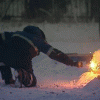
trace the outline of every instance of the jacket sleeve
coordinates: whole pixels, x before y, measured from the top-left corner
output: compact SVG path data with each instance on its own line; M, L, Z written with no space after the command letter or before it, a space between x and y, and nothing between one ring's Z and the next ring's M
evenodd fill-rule
M48 50L47 54L50 58L60 62L66 64L66 65L77 66L77 62L75 62L72 60L65 54L59 50L52 47Z
M34 38L33 41L34 45L38 48L39 52L43 52L43 53L47 54L48 51L52 46L47 43L44 39L38 38Z
M78 67L82 67L82 63L76 62L75 62L72 60L65 54L59 50L54 48L45 41L41 39L35 39L34 37L35 42L33 43L38 47L39 51L44 53L50 57L50 58L55 60L64 64Z

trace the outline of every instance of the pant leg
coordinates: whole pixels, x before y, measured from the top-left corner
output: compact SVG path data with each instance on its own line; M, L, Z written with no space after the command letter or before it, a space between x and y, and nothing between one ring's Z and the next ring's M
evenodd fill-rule
M2 79L6 81L7 80L11 79L12 77L11 68L7 66L0 66L1 71Z
M32 61L31 63L32 58L36 56L38 54L34 51L36 50L26 41L18 37L14 37L13 39L12 37L11 44L9 41L10 45L7 47L6 52L4 52L5 57L3 57L4 63L8 66L10 66L17 70L20 70L18 69L22 68L29 72L33 74L34 78L33 84L34 83L33 85L35 86L36 82L36 80L35 76L33 72L32 65Z
M4 52L6 48L4 47L7 47L3 44L4 45L0 45L0 68L2 79L6 81L12 78L11 68L8 66L7 66L3 63L4 61L3 57L4 55L5 57Z

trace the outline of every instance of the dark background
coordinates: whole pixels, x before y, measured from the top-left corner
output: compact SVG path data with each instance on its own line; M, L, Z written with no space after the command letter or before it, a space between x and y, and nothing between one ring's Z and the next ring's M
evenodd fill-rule
M69 21L72 22L79 22L77 21L85 22L89 22L93 20L93 17L97 23L98 22L100 21L99 19L100 13L99 0L22 0L22 2L24 5L24 7L25 11L19 16L20 15L15 16L14 13L15 12L12 6L12 10L9 12L12 12L12 15L7 15L7 13L10 7L13 2L16 2L18 10L16 12L17 13L19 9L19 7L21 4L20 5L18 4L19 0L0 0L0 4L1 3L4 5L2 6L6 6L4 11L2 9L0 9L4 12L0 14L2 20L8 20L12 18L13 17L19 17L27 19L34 19L38 22L42 22L46 20L48 22L53 22L51 23L55 22L56 23L61 21L65 22ZM86 7L81 9L86 9L84 14L79 15L75 14L76 12L72 10L76 9L80 9L80 5L79 5L81 1L84 1L85 6ZM71 10L69 11L68 12L68 7L71 6ZM81 10L79 10L80 12L81 14ZM65 19L66 17L66 21ZM6 2L8 3L5 3ZM67 19L68 17L68 20Z

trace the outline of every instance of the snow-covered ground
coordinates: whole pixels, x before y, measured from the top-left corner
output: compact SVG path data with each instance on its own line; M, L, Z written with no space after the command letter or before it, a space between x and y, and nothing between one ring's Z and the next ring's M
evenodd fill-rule
M42 53L40 53L40 55L32 59L32 63L35 75L36 75L38 83L37 82L37 87L32 87L28 88L22 87L24 88L16 88L12 87L9 85L5 85L3 80L2 80L0 76L0 100L99 100L100 98L100 80L97 79L95 74L88 72L89 68L85 61L84 63L83 61L83 68L78 68L64 65L64 64L55 61L51 59L47 56ZM66 23L52 24L44 23L40 24L29 22L31 23L20 22L16 22L16 24L13 22L8 22L10 23L5 22L1 22L1 32L6 31L11 31L22 30L24 26L30 25L34 25L38 26L45 32L47 39L48 42L54 47L66 53L78 53L82 54L91 53L99 49L100 42L99 41L99 32L98 25L97 23L85 24L80 23L78 24L64 24ZM14 76L14 71L12 68L13 78Z

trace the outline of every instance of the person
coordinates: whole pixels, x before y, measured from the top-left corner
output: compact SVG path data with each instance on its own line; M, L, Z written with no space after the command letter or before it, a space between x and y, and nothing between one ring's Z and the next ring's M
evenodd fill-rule
M22 30L24 31L8 32L4 32L2 37L2 35L1 34L2 39L2 43L0 47L0 61L4 63L6 67L3 69L2 70L3 74L1 73L5 82L5 83L9 84L14 83L10 69L10 67L14 68L18 73L18 78L21 83L21 87L22 85L22 84L27 87L36 86L37 82L37 80L34 74L34 72L32 68L32 64L31 60L36 56L37 56L42 52L52 59L62 63L68 65L74 66L80 68L78 67L82 67L82 62L75 62L66 55L66 54L59 50L51 46L46 40L45 34L44 33L39 27L33 26L27 26ZM9 70L8 72L3 70Z

